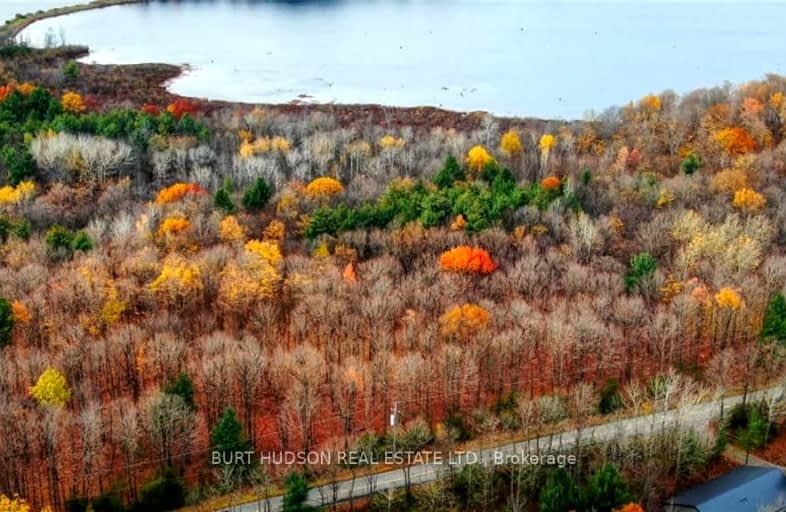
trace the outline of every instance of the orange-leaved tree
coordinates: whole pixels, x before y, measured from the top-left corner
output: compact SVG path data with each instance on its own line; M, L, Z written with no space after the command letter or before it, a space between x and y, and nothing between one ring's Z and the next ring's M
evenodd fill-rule
M23 324L28 324L32 320L32 316L27 308L23 303L16 299L12 304L12 313L14 321Z
M456 272L480 274L488 274L494 271L497 267L490 254L484 249L478 247L464 246L459 246L441 254L439 261L441 269Z
M0 86L0 101L4 101L10 93L14 91L16 87L12 84L6 84L8 85Z
M189 115L193 117L199 110L199 106L193 101L186 99L178 99L168 105L166 110L174 117L178 119L182 118L185 115Z
M87 108L81 95L77 93L73 92L67 92L62 95L61 100L61 104L64 110L69 112L76 113L81 113L85 112Z
M156 105L152 104L148 104L146 103L140 108L141 112L154 116L156 116L160 115L161 111L160 107Z
M644 97L640 100L639 105L642 110L646 110L650 112L656 112L660 110L662 105L661 98L658 96L650 94Z
M753 151L756 147L756 143L752 136L743 128L739 127L728 127L713 133L713 140L728 154L732 156L739 156Z
M357 274L353 263L349 262L345 267L342 274L343 279L347 282L352 283L357 282Z
M560 179L556 176L552 176L545 177L541 182L541 187L545 190L555 190L559 188L561 183Z
M631 502L617 509L615 509L615 512L645 512L645 511L639 504Z
M203 194L207 191L199 185L194 183L176 183L159 191L155 200L155 204L166 204L176 202L181 200L188 194Z
M169 235L176 235L185 231L191 227L191 222L187 219L181 216L176 216L172 217L168 217L163 221L159 227L158 232L159 237L165 237Z

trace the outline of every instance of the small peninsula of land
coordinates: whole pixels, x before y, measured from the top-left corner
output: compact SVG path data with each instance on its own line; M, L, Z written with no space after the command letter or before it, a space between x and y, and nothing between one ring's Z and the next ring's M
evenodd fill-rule
M33 23L46 19L78 12L126 4L139 3L145 0L95 0L90 2L36 11L35 13L19 14L14 18L5 21L4 25L0 27L0 41L11 41L17 37L21 31Z

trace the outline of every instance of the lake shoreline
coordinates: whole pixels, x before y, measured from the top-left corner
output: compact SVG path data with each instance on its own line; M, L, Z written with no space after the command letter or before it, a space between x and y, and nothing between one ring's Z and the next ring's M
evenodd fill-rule
M198 102L207 113L220 109L242 110L257 106L277 114L300 115L318 112L334 116L339 126L349 126L369 122L383 126L394 127L410 126L414 128L432 129L437 127L465 131L479 128L486 117L491 116L504 126L515 126L523 128L544 128L550 125L563 125L581 121L546 119L526 117L497 116L484 111L463 112L430 106L406 107L373 103L308 103L295 101L287 103L253 103L182 96L169 91L168 85L186 71L189 66L159 63L125 64L100 64L79 62L82 75L79 83L70 84L76 88L87 86L91 89L88 93L94 95L101 104L130 101L140 106L146 103L163 106L178 99L190 99ZM62 7L57 7L11 20L0 28L0 41L11 42L26 28L35 23L47 19L79 12L121 5L144 3L148 0L95 0L91 2ZM76 59L89 55L89 46L72 45L59 48L30 48L33 53L40 56L49 64L52 54L56 55L55 59ZM51 87L58 84L46 84Z
M345 128L374 125L390 128L411 127L416 130L449 129L465 132L482 128L485 119L491 116L502 128L513 127L524 129L544 130L581 122L524 117L501 117L484 111L462 112L428 106L410 107L390 106L381 104L283 103L252 103L183 96L168 91L167 85L185 71L186 66L160 63L126 64L100 64L79 62L79 76L74 82L64 83L61 69L67 62L89 55L89 47L81 45L52 48L28 48L19 55L5 57L12 79L18 82L33 82L60 93L73 90L92 97L100 108L123 104L139 108L147 103L161 108L178 99L189 99L199 104L200 110L207 115L222 110L245 112L255 107L263 108L272 115L304 116L319 113L332 116L338 125Z
M95 95L100 103L130 100L140 105L147 103L163 106L177 99L197 100L207 113L222 108L244 109L257 106L276 113L295 115L319 112L335 116L340 126L350 126L360 122L366 122L393 127L409 126L429 129L439 127L464 131L479 128L484 118L490 116L505 126L530 127L534 128L554 124L568 124L580 121L543 119L534 117L500 116L483 111L464 112L429 106L406 107L373 103L310 103L295 101L287 103L254 103L183 96L169 91L168 85L184 73L189 66L160 63L122 64L100 64L79 62L80 67L87 79L80 82L93 83L98 90ZM0 41L7 45L12 44L22 31L33 24L47 19L87 11L122 5L145 3L149 0L95 0L85 3L48 9L10 20L0 27ZM89 56L89 46L69 45L55 52L73 59ZM52 53L53 48L30 48L34 52ZM104 84L111 84L110 90L116 92L107 94Z
M79 12L104 8L113 6L139 3L143 3L147 0L94 0L90 2L61 7L57 7L32 13L21 18L14 18L6 20L5 24L0 27L0 41L12 41L26 28L34 23L47 19Z

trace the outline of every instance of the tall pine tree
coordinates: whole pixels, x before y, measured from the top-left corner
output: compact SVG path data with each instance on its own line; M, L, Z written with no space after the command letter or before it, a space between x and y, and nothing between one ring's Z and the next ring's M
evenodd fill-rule
M786 341L786 299L782 293L778 293L771 299L764 317L761 333L762 340L776 340L781 342Z

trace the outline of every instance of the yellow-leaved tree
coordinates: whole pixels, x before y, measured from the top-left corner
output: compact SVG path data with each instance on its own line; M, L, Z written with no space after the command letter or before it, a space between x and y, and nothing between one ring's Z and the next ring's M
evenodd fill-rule
M475 304L465 304L460 306L456 306L450 309L440 317L439 322L443 335L458 335L466 337L483 329L488 325L491 317L489 312L484 308Z
M36 185L31 181L24 181L13 187L8 185L0 188L0 204L19 204L29 201L35 193Z
M235 216L230 215L222 219L219 225L219 237L224 241L229 242L233 242L241 240L245 237L245 229L240 224Z
M176 214L163 220L159 226L157 237L158 241L171 250L188 247L190 239L189 235L192 231L192 224L190 221L179 214Z
M641 109L648 113L652 113L657 112L661 110L662 102L660 97L655 95L647 95L640 100L639 104Z
M748 169L736 168L732 168L723 170L715 174L711 179L709 187L710 191L716 193L730 194L744 188L747 188L750 182L749 173Z
M551 134L544 134L539 141L539 148L541 152L541 165L544 169L547 167L550 153L552 149L556 144L556 137Z
M154 292L164 301L175 304L181 304L188 299L194 296L198 291L202 290L203 286L200 269L196 264L190 262L177 253L172 253L166 257L160 272L154 281L150 283L150 289Z
M405 140L402 138L397 138L391 135L385 135L379 139L378 144L382 150L386 150L395 149L399 149L403 148L405 144Z
M71 396L71 390L64 375L56 369L50 367L45 370L38 379L35 385L30 388L30 394L38 403L44 406L58 407L62 407L67 403Z
M106 288L106 295L104 303L101 308L100 319L102 325L107 326L115 324L121 320L123 314L127 308L126 304L120 299L119 292L113 283L109 283Z
M523 151L523 148L518 131L513 130L509 130L501 137L500 149L510 157L512 158L521 155Z
M263 238L267 240L272 240L279 241L284 239L286 232L286 227L283 222L277 219L273 219L263 231Z
M281 279L281 267L283 260L278 243L267 241L252 240L245 244L244 250L238 262L229 262L222 272L219 287L219 300L226 307L240 314L258 300L272 297L278 289Z
M734 193L733 204L735 207L747 212L754 212L760 210L766 204L766 200L763 195L750 188L743 188L738 190Z
M290 149L290 143L285 137L277 136L270 138L260 138L253 140L253 136L247 132L241 135L242 142L239 149L239 153L242 158L246 158L270 152L278 152L284 154L288 153Z
M24 83L18 85L15 89L24 95L27 95L33 92L36 88L36 86L32 83L28 82L24 82Z
M720 349L723 350L726 346L728 340L733 338L733 334L736 330L737 317L737 313L744 305L741 295L735 290L729 287L725 287L720 289L714 298L716 303L720 310L717 320L717 328L714 328L713 347L719 336Z
M3 494L0 494L0 512L30 512L32 507L23 499L16 495L9 497Z
M273 265L277 265L282 261L282 257L280 249L277 243L267 241L251 240L245 244L245 251L249 254L256 256L256 257Z
M468 168L476 173L483 169L486 164L494 160L487 150L482 145L477 145L472 147L467 154L466 160Z
M306 193L311 197L317 199L326 199L341 193L343 190L343 185L337 180L331 177L318 177L309 183L306 188Z
M729 287L724 287L719 290L715 297L716 302L719 307L735 311L740 309L742 305L742 299L739 293L735 290Z

